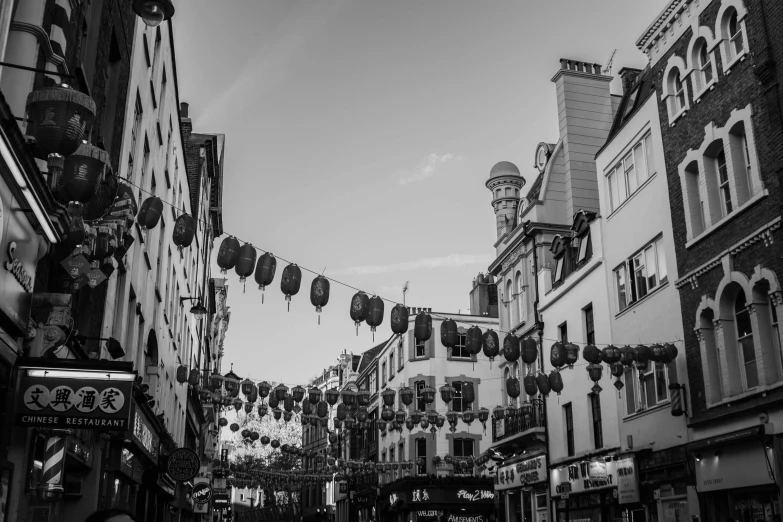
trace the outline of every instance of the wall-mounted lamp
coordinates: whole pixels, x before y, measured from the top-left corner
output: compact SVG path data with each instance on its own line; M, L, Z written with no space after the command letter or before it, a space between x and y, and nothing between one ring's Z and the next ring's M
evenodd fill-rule
M196 319L201 319L206 316L208 312L206 308L202 303L201 297L180 297L180 301L181 305L184 301L191 301L196 300L196 304L191 307L190 312Z
M134 0L132 6L134 11L144 22L148 27L157 27L164 21L170 18L174 13L174 7L171 0Z
M702 457L700 453L697 453L693 456L695 456L695 460L698 462L700 462Z
M714 456L716 457L720 457L722 453L722 450L717 450L714 452Z

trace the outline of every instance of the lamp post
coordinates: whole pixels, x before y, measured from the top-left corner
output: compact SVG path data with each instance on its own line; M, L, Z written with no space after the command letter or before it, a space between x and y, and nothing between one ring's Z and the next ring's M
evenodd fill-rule
M141 17L145 24L150 27L157 27L164 21L170 19L175 10L171 0L133 0L133 9L136 14Z
M180 301L181 305L184 301L189 301L196 300L196 304L191 307L190 312L197 319L201 319L206 316L208 312L206 308L202 303L201 297L192 296L190 297L180 297Z

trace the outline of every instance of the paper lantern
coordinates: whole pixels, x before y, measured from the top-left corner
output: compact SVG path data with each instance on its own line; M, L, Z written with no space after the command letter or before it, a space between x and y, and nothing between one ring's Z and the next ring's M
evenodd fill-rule
M343 422L347 416L347 409L345 405L346 404L341 403L337 405L336 410L336 418Z
M536 382L540 395L546 396L550 393L551 389L549 380L547 375L543 373L539 373L536 378Z
M495 420L502 420L505 416L505 410L506 409L501 406L496 406L492 411L492 415Z
M584 347L583 354L583 359L591 364L598 364L601 360L602 355L600 350L594 344L589 344Z
M496 332L492 330L487 330L483 336L483 349L484 355L491 360L492 362L499 352L499 338Z
M566 354L564 344L558 341L554 343L551 347L550 352L550 361L553 366L558 369L563 367L566 363Z
M455 392L455 388L448 383L440 388L440 392L441 398L445 404L450 403L453 398Z
M438 414L436 419L434 423L437 428L440 429L444 426L445 421L445 417L443 415L439 414Z
M312 409L313 407L311 402L308 398L304 398L301 403L301 413L304 415L309 415L312 413Z
M143 201L143 202L136 217L137 224L143 229L151 229L156 227L160 219L163 208L163 204L159 197L151 196Z
M239 425L236 423L232 423L230 426L230 430L233 432L237 432L239 429Z
M193 217L187 214L181 214L175 221L172 237L172 242L177 246L180 251L184 248L189 247L192 243L196 234L197 222Z
M363 423L363 422L367 421L368 415L367 409L364 407L359 407L357 412L356 415L356 420ZM393 417L393 412L392 415Z
M621 357L620 361L624 366L629 367L633 365L636 359L636 353L634 349L627 345L621 348Z
M288 303L288 309L290 312L290 307L291 297L299 292L301 284L302 273L300 268L295 264L290 264L284 268L281 278L281 291L285 294L285 299Z
M268 410L267 406L263 405L260 405L257 409L258 416L260 417L264 417L268 412Z
M470 426L475 419L476 413L472 410L466 410L462 412L462 418L463 422L464 422Z
M288 392L288 387L281 383L276 386L274 390L274 394L277 400L280 401L284 400Z
M449 410L446 414L445 416L450 425L455 426L458 420L459 414L457 411Z
M218 422L218 425L222 427L224 427L228 425L228 422L226 418L220 418Z
M486 423L489 417L490 412L487 408L483 407L482 407L478 410L477 415L478 419L482 424L482 425L486 426Z
M376 330L376 327L382 323L384 314L384 304L383 299L375 295L369 299L368 310L368 314L366 320L367 323L370 327L373 334Z
M422 418L423 418L423 412L419 410L414 410L409 416L410 420L412 420L414 424L418 424L420 423Z
M611 363L610 369L612 376L618 378L622 377L625 371L625 369L624 365L620 362L616 362L612 364Z
M327 416L329 412L329 408L328 404L324 401L322 401L317 404L316 409L316 413L318 417L322 419L327 417Z
M330 388L332 389L327 390L325 394L325 400L329 406L334 406L338 401L340 396L340 392L335 388Z
M409 406L411 405L414 399L414 392L412 388L406 387L402 387L399 392L400 399L404 405Z
M538 355L538 345L536 340L529 336L521 340L521 357L524 363L528 364L532 364L536 362Z
M382 409L381 414L381 418L385 421L390 422L395 419L395 412L390 407L386 406Z
M599 393L602 391L601 387L596 382L601 379L603 368L602 364L589 364L586 369L590 378L595 384L592 389L594 393Z
M371 393L367 390L359 390L356 395L357 405L365 407L369 405L371 401Z
M468 354L472 356L477 355L481 352L482 348L482 333L481 329L477 326L473 326L466 331L465 345L465 350Z
M469 405L474 402L475 398L475 391L474 386L472 382L467 381L462 383L462 395L463 403Z
M578 361L579 353L580 349L576 344L572 343L568 343L564 346L566 354L566 364L569 368L573 368L575 363Z
M564 383L562 378L562 374L558 371L554 370L549 373L549 381L551 390L555 392L559 395L562 391L564 387Z
M283 402L284 406L284 410L287 412L292 412L294 407L294 402L293 398L291 394L287 394L285 397Z
M651 352L650 348L644 345L640 345L635 348L636 358L636 367L641 371L646 371L648 364L650 360Z
M240 384L240 388L243 395L248 396L255 391L256 387L252 381L248 379L244 379Z
M407 418L405 422L405 427L410 431L415 427L416 423L415 424L411 418Z
M452 348L456 346L458 338L458 329L455 321L451 319L447 319L442 321L440 329L441 339L441 343L448 348Z
M664 346L664 359L661 361L667 364L675 361L678 355L678 350L676 346L670 343L666 343Z
M347 406L352 406L355 402L356 396L356 392L349 388L347 388L341 391L341 399L343 404Z
M421 310L416 317L414 327L414 336L416 342L424 342L430 339L432 332L432 317L427 313Z
M509 377L506 381L506 391L509 396L514 399L520 396L521 392L519 380L515 377Z
M620 361L621 357L621 350L615 346L609 345L602 350L602 361L610 365L614 364Z
M235 237L229 236L222 241L219 248L216 261L220 269L220 274L226 274L228 270L234 268L239 258L240 243Z
M528 396L532 396L537 394L538 389L536 381L535 375L531 374L527 374L523 379L523 385L525 392Z
M388 388L381 392L381 397L385 406L389 406L390 407L394 405L396 394L393 389Z
M390 318L391 328L394 334L399 335L403 335L408 331L409 325L409 313L407 307L397 304L391 310Z
M256 265L254 277L260 291L262 291L262 305L264 302L264 293L265 287L269 285L273 282L276 269L276 258L270 253L266 252L259 257Z
M270 446L274 449L276 449L280 447L280 442L277 440L273 440L270 442Z
M270 394L268 400L268 404L270 408L277 408L279 404L280 401L275 394Z
M235 272L240 278L240 282L244 285L246 278L252 275L256 264L256 257L257 253L255 248L250 243L245 243L240 248L237 262L235 266Z
M278 408L273 408L272 413L273 411L273 418L277 421L281 420L282 416L282 410Z
M258 392L260 397L263 398L267 397L269 394L271 389L271 385L265 381L264 381L258 384Z
M252 403L248 402L244 403L244 410L246 414L250 414L253 410L254 409L254 405Z
M433 403L435 401L435 397L436 391L434 387L429 386L425 386L422 390L421 394L423 402L428 405Z
M183 365L180 365L177 369L176 375L176 379L178 383L183 384L188 381L188 370L187 366Z
M305 394L305 390L302 386L297 385L291 390L291 394L293 398L293 399L296 403L300 403L303 399Z
M192 368L188 376L188 384L191 386L196 386L198 385L200 380L200 376L199 372L196 368Z
M358 328L361 323L366 320L369 312L369 297L366 293L359 291L352 297L350 308L350 317L355 323L357 335L358 335Z
M65 157L62 172L58 181L58 190L57 199L64 204L74 200L82 203L88 203L98 192L98 188L106 173L110 171L110 159L107 152L84 141L74 153Z
M330 293L330 281L324 277L319 275L312 281L310 295L311 304L315 307L315 311L319 314L318 320L318 324L320 324L320 313L322 312L322 308L328 304Z
M26 100L27 122L27 134L34 137L39 159L46 159L51 154L58 154L62 156L68 156L76 152L85 137L92 127L96 111L96 104L89 96L64 84L39 88L29 93Z
M665 352L664 348L662 344L656 343L650 347L650 360L654 362L662 362L665 357Z
M503 354L506 360L510 362L514 362L518 360L520 356L520 342L518 337L511 333L509 333L504 337L503 346Z

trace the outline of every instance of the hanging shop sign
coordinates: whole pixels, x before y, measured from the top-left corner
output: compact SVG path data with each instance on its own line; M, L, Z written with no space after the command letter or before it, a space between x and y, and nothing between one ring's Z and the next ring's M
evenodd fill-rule
M551 489L555 497L566 498L571 494L600 490L617 487L617 461L606 462L601 458L556 468L551 471L550 479Z
M206 478L196 479L191 493L191 497L196 504L206 504L212 499L213 491Z
M546 474L547 464L545 455L539 455L539 456L509 465L499 467L495 479L495 490L498 491L521 487L546 481Z
M125 430L129 428L132 388L135 374L130 371L131 364L100 361L97 365L81 361L76 364L72 361L48 361L45 366L27 359L31 364L20 363L19 393L17 397L15 422L18 426L107 430Z
M619 459L616 463L616 468L618 492L618 500L619 504L627 504L639 502L640 498L639 482L636 464L633 457Z
M200 467L200 460L196 452L188 448L178 448L171 453L167 458L166 469L171 477L176 481L181 482L186 482L192 479L198 474Z
M132 421L133 425L130 431L130 438L143 452L148 458L157 463L159 458L160 438L157 434L151 422L144 413L134 403Z
M4 179L6 171L0 177L0 315L4 316L0 322L15 336L26 335L30 312L37 262L46 250L46 245L42 237L37 234L28 220L24 212L15 211L11 209L26 208L26 204L15 199ZM6 164L0 161L0 169L7 170Z
M212 504L215 509L221 508L225 508L229 506L229 498L228 494L215 494L212 498Z

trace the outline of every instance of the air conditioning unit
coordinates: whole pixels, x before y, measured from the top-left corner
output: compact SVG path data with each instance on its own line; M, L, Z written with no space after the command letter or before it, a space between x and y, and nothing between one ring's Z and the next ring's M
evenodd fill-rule
M66 476L64 487L64 495L71 497L80 497L83 495L83 491L84 481L83 477L70 477Z

